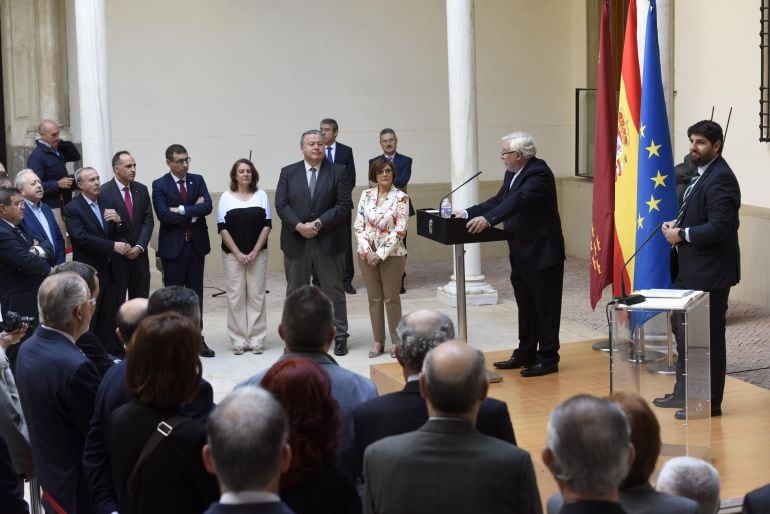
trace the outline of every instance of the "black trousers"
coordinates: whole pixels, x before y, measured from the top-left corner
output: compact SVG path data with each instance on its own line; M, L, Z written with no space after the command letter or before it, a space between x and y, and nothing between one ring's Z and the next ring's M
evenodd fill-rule
M552 365L559 362L559 336L564 266L563 261L558 264L544 269L520 273L512 272L510 278L518 308L519 338L519 347L514 354L525 363L540 363L544 365Z

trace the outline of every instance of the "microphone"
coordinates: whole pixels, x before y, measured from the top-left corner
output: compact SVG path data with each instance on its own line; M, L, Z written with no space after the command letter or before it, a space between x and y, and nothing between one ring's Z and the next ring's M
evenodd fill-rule
M456 188L446 195L440 199L439 204L439 212L441 208L440 206L443 201L443 200L447 198L462 187L475 178L482 174L482 171L479 171L468 179L466 180Z
M631 306L645 301L647 299L643 295L635 294L627 295L626 290L626 286L624 278L624 273L626 270L627 266L646 245L661 228L664 222L661 222L650 234L629 258L624 264L620 272L621 288L621 296L614 299L620 304Z

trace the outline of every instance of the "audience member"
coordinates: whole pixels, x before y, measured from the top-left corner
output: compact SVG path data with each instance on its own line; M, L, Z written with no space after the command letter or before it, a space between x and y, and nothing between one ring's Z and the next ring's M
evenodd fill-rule
M331 384L328 374L319 366L308 359L296 357L282 360L272 366L262 380L262 386L278 400L287 416L289 424L289 444L292 449L291 463L280 479L280 496L296 514L340 514L361 512L361 502L351 476L338 466L336 449L339 443L339 406L331 394Z
M154 226L154 220L150 196L146 186L136 181L136 162L128 151L119 151L112 157L113 178L102 186L101 197L107 207L115 210L128 227L128 232L123 239L130 247L126 253L115 258L121 264L122 272L117 278L116 284L118 288L117 295L120 302L125 301L127 293L129 299L148 297L150 288L150 272L147 251Z
M248 386L235 389L213 410L206 424L207 442L203 450L203 461L207 470L217 476L221 493L220 501L211 505L205 514L294 514L278 496L280 475L288 470L292 457L292 452L288 442L288 429L286 417L278 402L268 393L260 388Z
M279 335L286 343L286 351L277 361L295 357L302 357L313 361L328 373L331 381L331 394L340 406L340 441L338 452L342 458L342 465L347 469L353 469L353 411L360 403L377 397L377 391L372 381L356 373L342 367L327 353L335 336L332 302L322 291L314 286L304 285L290 292L285 300L281 322L278 327ZM241 385L259 385L266 374L266 369L241 383Z
M93 509L81 463L85 438L100 377L94 364L76 347L75 342L87 330L94 311L94 302L84 280L76 274L67 272L45 278L38 292L40 325L19 350L16 367L16 380L23 410L27 420L33 459L39 483L44 491L44 502L60 512L89 512Z
M385 438L368 446L364 458L364 513L476 512L493 513L542 513L534 468L529 454L515 446L477 432L474 427L478 411L487 394L488 387L483 354L461 341L451 341L439 345L426 355L420 380L420 388L428 406L430 418L418 431Z
M363 191L359 202L354 226L357 239L357 248L359 267L367 289L370 318L374 342L368 358L378 357L383 353L385 344L385 313L387 312L389 331L391 342L391 356L395 356L393 348L396 343L396 327L402 315L399 292L405 265L406 249L403 244L403 240L406 235L408 219L408 196L393 186L394 164L386 159L378 159L370 166L369 177L370 182L375 182L375 186Z
M77 170L75 177L76 183L81 193L64 208L64 219L72 243L73 253L73 260L85 263L94 267L99 275L100 287L91 329L103 345L106 352L121 355L123 350L115 340L114 333L116 312L123 300L119 298L117 285L118 277L123 271L116 256L124 256L131 246L121 240L128 234L129 227L114 209L106 207L106 203L101 200L101 189L99 175L96 169L87 167Z
M635 393L616 392L610 400L615 403L624 411L630 427L630 436L635 455L627 475L620 487L619 502L627 514L698 514L698 505L690 499L669 495L656 491L651 485L649 479L655 467L661 448L660 426L647 401ZM555 514L559 512L563 503L561 495L557 493L547 501L547 514Z
M124 303L119 309L116 318L116 338L123 344L125 348L129 347L134 332L136 328L141 321L147 315L148 301L146 298L134 298Z
M550 415L547 431L547 445L542 454L543 461L554 477L559 487L564 504L559 513L566 514L621 514L625 512L618 502L620 485L628 474L630 464L634 459L634 451L630 439L630 429L626 417L619 406L607 400L587 395L577 395L560 404Z
M247 159L238 159L230 170L230 189L221 194L217 211L218 230L222 240L222 259L228 307L227 314L227 330L234 354L240 355L249 350L256 354L263 354L267 331L267 317L266 290L268 254L267 241L272 225L272 217L268 196L264 189L258 189L259 175L253 163Z
M752 491L746 494L743 504L743 514L758 514L770 512L770 484L769 484Z
M62 264L66 258L66 247L64 238L51 208L42 201L43 195L43 189L39 177L30 169L24 169L17 173L14 183L15 187L19 189L25 201L25 214L22 224L28 234L39 241L47 240L54 249L52 264Z
M674 457L665 463L659 474L656 485L656 489L661 492L694 500L698 505L700 514L716 514L720 507L720 475L714 466L703 460L688 456Z
M413 431L419 429L428 419L428 412L425 400L420 394L419 377L426 354L438 345L455 337L454 327L451 319L441 312L429 309L421 309L405 315L398 324L397 331L396 357L403 370L406 383L403 390L384 395L361 404L354 411L354 428L357 471L361 469L365 449L371 444L386 437ZM509 443L517 444L507 406L504 402L487 397L481 404L476 421L476 429L483 434L498 438Z

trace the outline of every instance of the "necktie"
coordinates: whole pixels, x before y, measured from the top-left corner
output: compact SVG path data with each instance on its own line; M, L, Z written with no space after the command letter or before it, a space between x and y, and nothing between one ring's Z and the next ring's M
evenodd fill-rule
M129 190L128 186L124 186L124 199L129 219L132 219L133 215L133 208L132 201Z
M20 226L15 226L13 229L21 238L26 244L29 244L29 240L27 239L26 235Z
M690 183L685 191L679 211L676 220L676 226L680 226L684 216L687 204L688 199L691 194L701 175L696 173L691 179Z
M331 147L327 147L327 159L328 161L333 163L332 149Z
M311 175L309 183L309 189L311 198L312 200L317 179L317 170L315 167L311 167L313 168L310 168Z
M178 182L179 186L179 190L182 201L183 204L187 204L187 191L185 185L184 180L179 180Z
M102 228L104 229L104 224L102 216L98 206L96 202L92 202L91 205L92 210L94 213Z

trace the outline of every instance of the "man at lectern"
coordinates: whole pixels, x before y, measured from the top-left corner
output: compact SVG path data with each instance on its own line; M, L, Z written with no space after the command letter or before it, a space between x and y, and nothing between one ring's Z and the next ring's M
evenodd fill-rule
M692 125L687 131L692 162L698 168L683 196L682 202L676 219L662 225L663 234L672 246L671 257L672 280L677 288L708 291L709 298L711 416L720 416L725 382L726 362L725 322L730 288L740 280L740 256L738 239L739 211L741 200L739 184L729 165L721 156L724 138L721 126L713 121L705 120ZM659 407L680 409L676 414L677 419L685 419L685 405L684 358L677 361L675 389L672 393L653 401ZM676 337L680 357L684 354L682 337ZM690 416L702 414L691 410Z
M496 195L484 202L464 210L454 211L455 216L471 219L467 224L469 233L477 233L502 222L504 230L510 233L508 241L512 284L518 308L519 344L510 359L493 363L497 369L511 369L524 368L520 375L529 377L558 372L559 333L565 253L559 213L554 175L544 160L536 158L536 145L531 135L523 132L514 132L503 137L500 157L505 165L505 173L502 186Z

